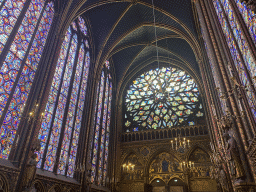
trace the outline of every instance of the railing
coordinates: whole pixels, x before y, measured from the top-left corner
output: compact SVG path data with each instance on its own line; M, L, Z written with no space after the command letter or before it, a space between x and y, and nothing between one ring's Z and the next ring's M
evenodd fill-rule
M132 132L126 132L121 134L121 142L127 142L138 141L149 140L164 139L168 139L178 137L180 134L180 137L191 136L207 135L208 133L208 129L206 125L197 125L195 126L187 126L170 128L162 129L155 129L142 131Z

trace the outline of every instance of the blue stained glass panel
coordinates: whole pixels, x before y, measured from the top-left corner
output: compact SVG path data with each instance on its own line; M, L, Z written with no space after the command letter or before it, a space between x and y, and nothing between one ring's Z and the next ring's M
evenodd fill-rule
M7 0L0 11L0 55L9 37L21 12L24 6L24 2L25 4L26 0L17 0L15 1L11 0ZM1 0L0 6L1 5L3 0Z
M232 0L235 1L240 12L246 24L250 34L255 44L256 42L256 17L255 13L253 13L249 8L248 10L246 6L244 1L243 3L239 0Z
M80 28L80 29L85 36L87 35L87 29L84 19L80 16L78 17L78 21ZM87 45L86 47L88 47Z
M16 130L20 122L21 116L30 91L37 67L40 60L41 56L45 43L51 24L53 16L53 3L48 3L40 21L38 19L40 15L44 5L44 1L31 1L30 5L26 13L21 25L15 38L11 46L11 50L8 54L5 60L0 73L1 78L3 78L1 84L6 88L2 89L0 87L1 102L1 106L0 115L2 115L3 110L6 105L11 89L13 89L14 82L17 77L18 73L17 69L21 70L21 73L18 78L19 78L17 86L15 88L14 93L10 102L5 119L2 125L9 136L1 138L3 143L8 142L8 149L4 151L7 153L1 158L8 158L9 153L14 140L16 134ZM22 39L23 36L31 37L31 35L34 31L38 21L39 25L34 39L29 38L27 39ZM28 51L29 51L25 64L22 69L19 69L24 58L24 55ZM22 54L18 51L20 44L21 42L24 54ZM27 46L30 42L30 40L33 40L31 48L27 50ZM35 49L38 54L39 55L35 56ZM17 1L18 5L21 1ZM30 23L29 29L27 28ZM32 14L28 13L32 11ZM27 22L28 19L31 22ZM17 48L15 51L14 47ZM9 115L12 114L12 117ZM15 3L11 4L14 5Z
M83 43L80 49L78 59L75 76L74 79L70 102L67 117L67 121L65 127L64 134L64 138L62 144L61 151L60 155L61 163L58 168L58 173L64 175L66 170L66 166L68 158L69 146L70 146L73 123L75 116L75 110L78 97L79 88L82 72L84 56L85 49L84 51L84 46Z
M107 170L108 154L109 143L110 127L111 111L112 92L112 82L109 82L109 92L108 109L107 121L106 134L105 151L104 157L103 174L103 182L107 181L106 180L107 174Z
M93 153L92 164L94 164L95 165L98 158L98 146L100 130L101 117L102 109L103 98L104 86L105 82L104 80L105 78L104 71L102 71L100 87L99 95L98 100L98 106L96 118L96 123L94 139ZM96 175L96 171L93 167L92 169L92 177L93 179Z
M38 154L38 162L37 167L40 168L42 163L42 160L47 140L49 133L51 123L53 114L53 109L55 106L58 91L61 81L61 77L64 71L65 61L65 60L67 56L69 43L71 38L71 31L70 26L67 31L63 42L62 45L56 68L51 87L50 96L49 94L48 101L46 107L45 115L42 122L41 128L39 134L39 138L41 141L41 149L39 153Z
M70 80L73 70L74 61L76 53L77 45L77 35L75 34L72 39L71 44L70 50L66 66L62 84L61 86L60 95L58 99L58 104L56 112L56 115L53 124L52 133L50 137L48 148L46 155L48 157L55 160L56 158L56 153L59 141L59 138L62 126L63 121L63 117L67 100L67 96L70 83ZM47 158L45 162L44 169L51 171L53 171L53 168L54 164Z
M72 177L74 173L75 163L77 151L79 135L82 121L82 114L84 106L86 89L87 86L88 74L90 63L90 61L89 52L87 52L84 63L84 67L82 77L82 82L81 87L78 104L78 108L76 118L74 129L74 133L75 132L72 139L70 157L69 155L68 170L67 175L71 177Z
M255 121L256 119L255 113L253 109L254 108L256 107L256 106L254 102L255 100L255 96L249 92L253 91L251 89L247 75L245 71L245 69L242 63L242 59L239 54L238 51L239 48L236 45L233 38L232 39L231 33L232 33L229 29L228 25L221 7L219 1L215 0L213 1L215 9L221 25L223 30L226 37L226 40L228 44L229 48L231 52L232 57L234 61L235 66L239 75L239 77L243 85L247 87L251 91L247 91L246 93L248 100L249 105L251 106L252 112L254 115Z

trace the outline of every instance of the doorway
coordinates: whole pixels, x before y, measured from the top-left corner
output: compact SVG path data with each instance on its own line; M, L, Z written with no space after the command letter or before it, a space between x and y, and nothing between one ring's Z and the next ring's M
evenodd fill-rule
M185 184L181 179L177 178L174 178L170 180L168 184L168 186L169 192L183 192L187 191L185 189Z
M152 192L167 192L166 187L166 183L161 179L156 179L154 180L153 180L151 184L152 186Z

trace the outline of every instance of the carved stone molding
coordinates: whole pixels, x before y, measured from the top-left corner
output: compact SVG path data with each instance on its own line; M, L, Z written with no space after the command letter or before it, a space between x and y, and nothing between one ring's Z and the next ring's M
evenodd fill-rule
M17 185L18 176L20 172L18 169L16 169L8 167L0 166L0 173L4 176L7 181L7 182L4 183L6 189L7 187L8 191L9 192L13 192L15 191L16 183ZM5 192L5 190L3 191Z
M234 186L235 192L255 192L256 190L256 184L254 183L245 182L243 183L236 183Z
M38 181L43 184L46 191L50 191L54 189L56 187L60 188L61 191L80 191L81 185L79 183L69 182L66 180L61 180L54 178L49 177L37 174L36 177L36 181Z
M254 138L252 142L248 148L247 153L251 162L252 162L253 166L252 169L253 167L253 172L256 173L256 138Z

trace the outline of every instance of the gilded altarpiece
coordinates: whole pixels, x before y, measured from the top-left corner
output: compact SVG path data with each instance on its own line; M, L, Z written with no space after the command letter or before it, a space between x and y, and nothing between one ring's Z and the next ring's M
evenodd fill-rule
M210 175L211 177L210 169L212 165L209 155L201 149L198 148L194 150L189 157L189 161L194 163L195 166L191 169L189 177L190 186L190 190L193 191L217 191L217 184L215 180L211 179Z
M195 137L190 137L191 143L190 148L182 152L177 151L172 149L170 139L157 140L123 143L121 144L120 173L120 179L119 181L120 191L145 191L143 187L144 185L148 184L152 185L152 191L159 190L166 192L175 191L210 192L217 191L217 182L213 179L211 177L210 169L212 165L209 154L210 155L209 136L199 136ZM136 166L128 173L122 165L130 163ZM162 186L154 186L154 182L159 182L163 182Z
M179 162L177 158L176 158L172 155L168 153L164 152L155 157L155 158L152 162L149 169L149 180L152 181L157 178L161 178L163 180L168 183L169 180L174 177L179 177L182 179L184 179L184 175L183 173L182 166Z

